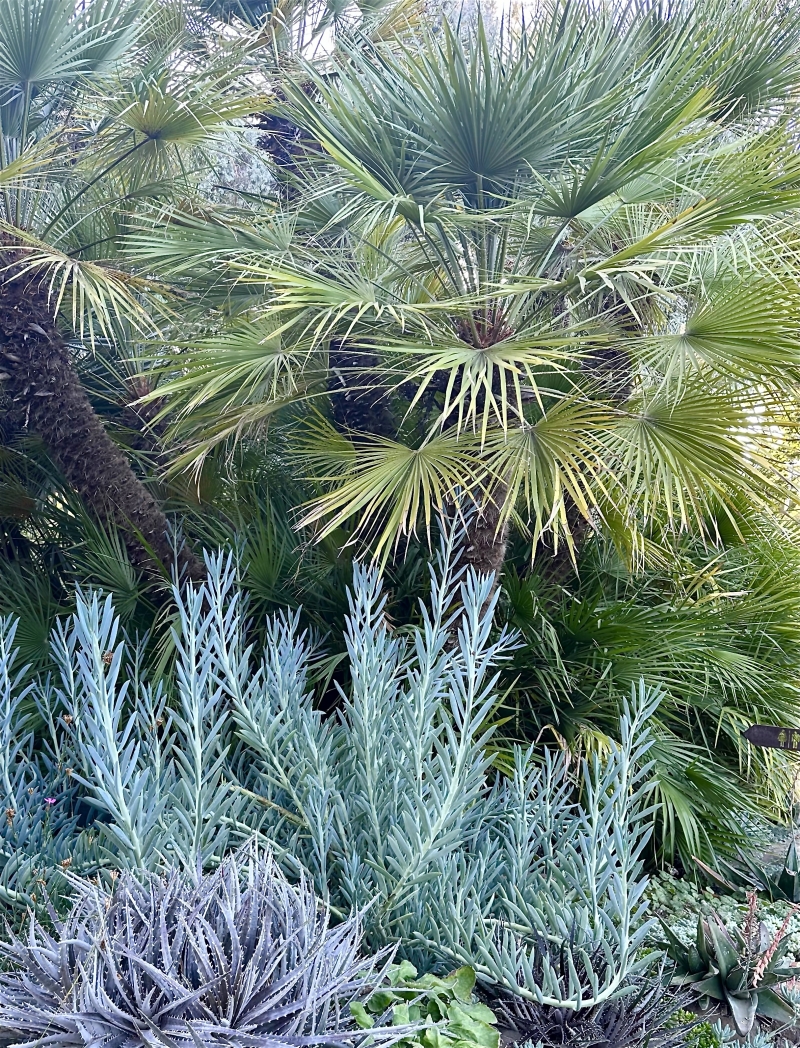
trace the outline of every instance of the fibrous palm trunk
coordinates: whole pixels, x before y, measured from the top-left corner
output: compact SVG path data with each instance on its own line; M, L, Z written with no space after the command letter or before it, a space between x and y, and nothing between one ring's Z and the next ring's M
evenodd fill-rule
M2 386L11 401L11 410L18 424L39 436L64 477L90 510L102 521L116 525L124 536L132 561L139 567L152 566L154 560L167 567L173 563L174 552L165 515L149 491L135 475L123 453L111 439L95 411L73 367L67 347L53 323L46 287L34 281L8 278L0 284L0 368L2 372ZM201 573L201 566L187 547L178 552L179 568L195 578Z
M504 562L508 543L509 522L505 505L508 493L507 486L503 484L496 484L493 489L475 502L474 510L467 520L463 558L467 565L473 568L480 574L494 574L494 589L498 585Z

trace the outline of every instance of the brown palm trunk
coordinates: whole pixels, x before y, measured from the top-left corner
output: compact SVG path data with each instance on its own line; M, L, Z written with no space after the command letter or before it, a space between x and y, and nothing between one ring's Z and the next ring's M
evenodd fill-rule
M481 574L494 573L494 583L492 593L497 588L503 567L508 543L509 525L508 517L502 520L508 491L506 484L498 484L475 504L474 514L468 518L467 522L463 556L464 562Z
M565 499L566 526L571 537L571 544L562 538L556 548L552 535L540 539L534 552L534 562L539 566L544 577L549 583L561 587L566 586L576 579L578 574L577 562L584 544L591 534L593 526L583 514L568 492Z
M108 435L94 409L72 365L67 347L54 325L45 285L33 281L6 279L0 286L0 369L3 389L10 399L16 422L42 439L52 459L84 503L102 521L117 526L123 535L132 560L138 566L153 566L154 559L168 569L174 558L166 517L152 495L134 473L124 455ZM202 567L189 549L184 547L179 553L179 567L194 578L202 574Z

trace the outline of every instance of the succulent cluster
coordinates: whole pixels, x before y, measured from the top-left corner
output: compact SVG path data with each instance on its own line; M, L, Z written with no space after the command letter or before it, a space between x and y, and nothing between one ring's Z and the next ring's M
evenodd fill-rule
M691 1036L697 1025L697 1017L682 1008L687 1001L686 997L671 990L662 968L628 981L625 994L594 1008L577 1010L550 1008L512 997L501 1000L496 1008L499 1021L505 1024L516 1043L551 1048L629 1048L645 1044L652 1048L680 1048L691 1043Z
M784 901L794 904L800 903L800 859L797 852L796 840L792 839L782 866L777 871L743 851L739 850L739 863L719 859L715 870L699 860L695 860L703 871L715 882L731 893L743 897L748 889L754 889L772 901Z
M586 1009L620 994L626 979L648 965L641 949L648 932L641 856L650 830L645 801L650 741L647 725L659 698L642 690L620 719L619 742L580 765L577 779L565 754L546 753L540 762L531 749L517 748L510 776L491 776L491 713L497 701L497 666L514 646L514 636L491 630L495 601L490 579L455 571L453 553L444 546L420 628L409 638L387 628L380 576L374 571L356 567L346 639L352 685L335 720L320 716L308 684L309 644L290 619L275 621L263 659L252 660L241 639L243 614L231 580L215 568L209 580L208 603L217 620L213 632L221 681L248 754L248 787L265 800L261 827L314 874L317 891L344 912L371 904L366 920L366 940L376 947L395 937L414 964L472 965L487 991L505 990L544 1005ZM453 593L460 593L460 605L453 611Z
M572 766L567 756L518 748L509 776L494 775L491 741L500 665L516 643L513 633L492 627L496 596L491 579L457 567L454 532L447 535L419 628L407 634L388 628L380 573L356 566L346 634L350 686L333 717L318 710L309 678L315 652L293 616L280 616L268 622L266 650L258 657L249 643L248 612L231 558L209 558L206 582L177 590L174 679L152 687L143 675L137 647L127 642L110 598L80 595L72 622L59 626L53 642L56 673L36 684L35 697L51 735L52 768L66 785L45 798L44 817L57 827L50 879L70 874L60 858L80 857L82 873L117 868L155 873L177 868L197 883L242 841L259 835L291 878L304 877L337 918L362 913L365 948L374 953L399 942L402 956L425 971L472 967L486 992L508 992L545 1006L584 1010L614 999L648 962L642 947L648 934L642 859L651 825L646 806L650 718L659 699L642 688L621 716L618 739L602 754ZM5 688L8 748L6 796L15 805L15 785L43 772L42 757L24 742L30 736L22 683L9 675ZM8 878L7 896L27 906L34 902L30 880ZM130 954L158 949L143 929ZM5 664L11 667L13 635L5 622Z
M798 971L785 963L787 940L784 927L772 937L765 924L757 920L754 895L743 930L727 928L715 913L707 919L699 918L695 943L687 945L680 942L668 926L662 922L668 954L675 963L674 983L689 987L697 997L701 1008L706 1009L714 1002L719 1002L728 1008L738 1032L747 1036L753 1028L756 1015L787 1025L795 1020L795 1010L787 997L781 993L781 985L792 979Z
M357 916L330 928L325 910L305 883L291 885L270 856L253 848L229 855L217 870L192 882L179 870L137 877L123 872L110 892L88 879L70 877L74 893L71 913L49 930L34 918L28 934L0 944L4 970L0 976L0 1045L46 1044L52 1048L76 1048L97 1044L130 1048L140 1045L198 1048L279 1045L351 1044L364 1038L348 1006L372 993L381 980L384 956L365 961L359 951L361 932ZM397 1040L397 1030L372 1029L374 1044Z

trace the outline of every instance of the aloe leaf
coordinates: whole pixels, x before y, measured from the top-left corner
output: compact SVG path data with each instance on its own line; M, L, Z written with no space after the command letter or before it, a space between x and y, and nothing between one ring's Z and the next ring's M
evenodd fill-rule
M739 963L739 952L724 926L718 919L708 922L709 935L713 944L715 958L721 975L724 979L733 968Z
M706 978L695 982L691 983L691 989L695 992L701 995L711 997L720 1001L726 999L726 992L723 982L718 973L716 973Z
M726 1002L731 1012L737 1032L743 1036L748 1035L752 1029L755 1018L759 994L755 991L746 997L728 996Z
M793 1023L796 1018L796 1012L790 1003L778 991L768 988L758 990L757 1014L762 1015L766 1018L785 1024Z

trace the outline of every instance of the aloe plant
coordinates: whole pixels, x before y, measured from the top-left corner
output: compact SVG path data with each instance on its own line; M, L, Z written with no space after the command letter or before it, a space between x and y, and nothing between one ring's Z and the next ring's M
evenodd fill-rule
M795 1010L780 991L781 984L796 976L796 970L784 964L788 941L785 935L786 921L775 937L771 937L765 924L754 919L755 907L751 906L750 915L743 931L727 928L715 913L707 919L699 918L695 942L687 946L680 941L663 921L667 952L677 965L672 982L689 988L696 994L702 1009L708 1008L712 1001L720 1002L728 1007L739 1035L748 1035L752 1029L757 1015L783 1023L791 1023L795 1017Z
M702 1048L693 1034L699 1025L698 1017L684 1008L689 1002L686 993L670 987L662 966L631 980L624 995L594 1008L574 1012L564 1009L549 1008L515 998L501 1000L497 1007L498 1018L508 1029L516 1044L531 1048L670 1048Z

